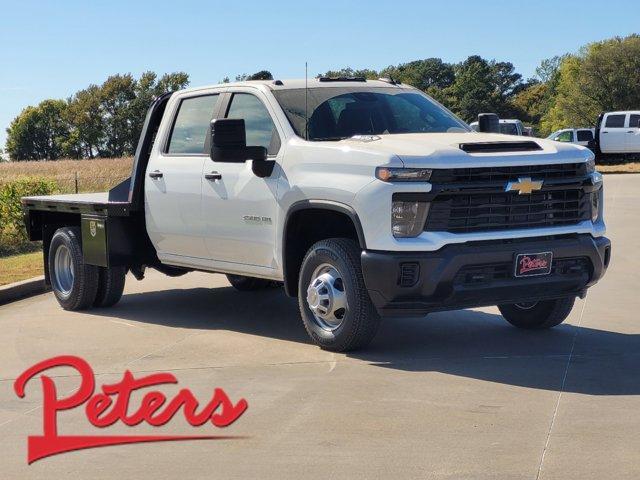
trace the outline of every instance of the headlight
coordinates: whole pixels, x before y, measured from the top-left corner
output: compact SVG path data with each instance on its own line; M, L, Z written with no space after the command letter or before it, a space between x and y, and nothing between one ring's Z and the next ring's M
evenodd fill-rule
M377 167L376 172L376 178L386 182L422 182L427 181L431 178L432 169L416 168Z
M601 190L598 190L591 193L591 220L595 223L599 217L600 195Z
M586 173L589 174L594 173L595 171L595 159L593 158L586 162Z
M416 237L422 233L429 208L429 203L420 201L407 201L394 199L392 203L392 232L394 237L399 238Z

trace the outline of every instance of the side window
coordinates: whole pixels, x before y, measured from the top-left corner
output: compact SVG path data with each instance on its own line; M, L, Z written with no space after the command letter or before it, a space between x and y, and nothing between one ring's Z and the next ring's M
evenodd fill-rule
M578 130L577 133L577 140L580 141L588 141L586 142L593 140L593 135L591 131L589 130Z
M632 128L639 128L640 126L640 114L631 114L630 116L630 120L629 127Z
M226 117L236 119L244 119L246 130L246 141L248 146L262 146L266 148L269 155L275 155L279 151L280 145L280 139L272 119L264 104L255 95L244 93L234 93Z
M606 122L605 127L610 128L622 128L624 127L625 119L626 115L622 114L614 114L608 116Z
M218 94L188 98L181 101L173 126L166 152L172 154L204 154L205 142L210 123L214 114L214 109L218 99Z
M573 138L572 131L564 131L557 135L554 140L561 142L572 142Z

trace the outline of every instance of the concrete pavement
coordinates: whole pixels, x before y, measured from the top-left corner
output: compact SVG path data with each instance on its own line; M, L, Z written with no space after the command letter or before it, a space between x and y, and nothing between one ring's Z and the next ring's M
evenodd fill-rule
M640 479L640 261L640 175L606 176L605 181L609 236L613 242L613 259L608 274L575 308L566 324L546 332L524 332L509 326L493 308L437 313L423 319L387 319L369 350L347 355L327 353L309 344L294 302L279 291L240 293L230 288L223 276L195 273L176 279L151 272L142 283L129 278L122 302L110 309L71 314L60 309L51 293L0 306L0 478L96 479L251 478L297 479L301 478L570 479ZM84 356L95 369L98 384L118 382L126 368L138 375L169 370L200 399L207 400L215 386L223 387L232 398L246 397L250 408L238 422L221 432L207 426L195 431L179 415L164 429L112 427L98 434L228 434L249 436L241 440L142 444L85 450L47 458L26 466L27 436L42 434L40 381L30 384L24 400L13 394L13 380L33 363L61 353ZM59 414L60 434L97 434L78 410ZM70 393L78 387L78 375L60 369L55 380L60 392Z

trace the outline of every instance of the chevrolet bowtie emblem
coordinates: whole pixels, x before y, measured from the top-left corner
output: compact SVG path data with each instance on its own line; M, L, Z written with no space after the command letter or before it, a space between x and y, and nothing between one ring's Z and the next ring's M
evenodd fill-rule
M505 192L514 191L518 191L520 195L525 194L530 194L534 191L541 190L543 183L543 181L532 180L530 177L521 177L516 181L512 181L508 182L505 188Z

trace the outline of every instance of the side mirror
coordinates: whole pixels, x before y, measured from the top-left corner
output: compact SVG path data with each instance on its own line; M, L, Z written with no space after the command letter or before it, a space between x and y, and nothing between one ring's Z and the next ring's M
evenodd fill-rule
M488 133L500 133L499 117L493 113L482 113L478 115L478 122L479 132Z
M210 157L214 162L243 163L248 160L252 160L252 170L255 175L262 178L270 176L276 162L267 160L267 148L260 146L246 146L246 131L244 119L216 119L211 122L211 144Z

